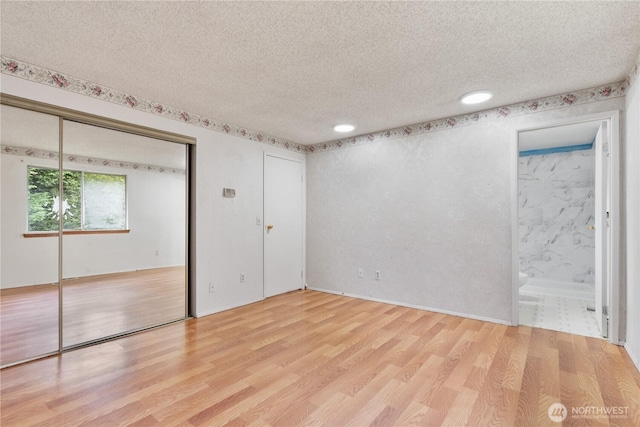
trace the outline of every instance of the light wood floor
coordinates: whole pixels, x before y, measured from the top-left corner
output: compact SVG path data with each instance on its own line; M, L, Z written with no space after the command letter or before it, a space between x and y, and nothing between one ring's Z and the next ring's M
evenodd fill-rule
M181 266L91 276L63 281L63 345L66 347L181 318L185 316L185 268ZM0 290L0 364L6 364L58 350L58 285L39 285Z
M623 349L598 339L527 327L512 327L306 290L296 291L232 310L159 328L129 337L0 371L2 427L35 425L138 426L221 426L226 425L427 426L554 426L546 414L550 404L560 402L567 406L628 407L628 419L567 419L563 425L640 426L640 375Z

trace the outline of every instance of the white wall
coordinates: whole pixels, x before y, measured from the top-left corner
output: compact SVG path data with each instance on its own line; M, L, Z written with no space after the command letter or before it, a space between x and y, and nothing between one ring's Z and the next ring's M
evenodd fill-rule
M439 131L358 145L337 150L311 153L307 157L307 283L314 288L427 308L505 323L512 322L512 245L511 230L512 182L518 178L512 164L516 152L514 145L516 129L558 119L624 108L624 99L617 98ZM374 270L381 271L382 280L373 280ZM357 268L364 268L364 279L357 278Z
M195 152L195 186L192 191L196 208L194 225L195 243L195 265L190 278L196 289L192 298L193 315L200 316L262 299L263 247L263 227L255 224L257 215L262 221L263 197L263 152L277 154L305 161L305 155L228 135L77 94L20 79L12 76L2 75L2 91L5 93L141 125L195 137L197 141ZM222 199L223 187L236 188L236 199ZM215 283L216 293L209 293L209 282ZM239 278L241 272L246 274L246 282L241 284Z
M640 76L629 89L626 98L625 131L626 147L624 156L626 179L626 286L627 297L626 342L625 346L636 365L640 370Z
M185 175L165 174L71 163L64 166L68 169L114 174L125 174L127 178L128 220L129 234L83 235L69 235L64 237L64 255L63 276L68 278L162 267L184 265L185 213L184 203L175 202L185 199ZM27 232L27 167L31 166L57 168L58 162L39 158L2 154L0 158L2 162L2 267L0 283L2 288L58 282L58 239L53 237L24 238L23 233Z

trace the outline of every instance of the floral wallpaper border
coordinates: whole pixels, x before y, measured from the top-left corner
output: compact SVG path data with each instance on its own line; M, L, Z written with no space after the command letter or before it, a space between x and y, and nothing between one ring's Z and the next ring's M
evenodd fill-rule
M227 134L297 152L306 152L306 146L262 133L250 130L192 113L143 98L125 93L121 91L103 86L99 84L47 69L15 59L0 56L1 60L0 72L35 82L96 98L142 111Z
M483 121L500 119L576 105L597 101L609 98L615 98L624 96L628 87L625 82L620 82L544 98L495 108L406 126L363 135L336 140L330 142L311 145L306 148L309 153L326 151L368 143L376 141L426 133L476 124Z
M6 74L74 92L205 128L219 132L301 153L313 153L348 147L377 141L471 125L485 121L517 116L560 108L624 96L627 90L635 81L640 73L640 55L624 81L519 103L471 113L424 122L397 128L307 146L239 127L138 97L88 81L50 70L0 55L1 61L0 72Z
M82 156L70 154L65 154L63 160L66 162L115 168L158 173L185 175L185 170L161 166L138 163ZM58 152L40 149L2 145L0 151L2 154L6 154L36 158L51 160L58 160L59 156Z

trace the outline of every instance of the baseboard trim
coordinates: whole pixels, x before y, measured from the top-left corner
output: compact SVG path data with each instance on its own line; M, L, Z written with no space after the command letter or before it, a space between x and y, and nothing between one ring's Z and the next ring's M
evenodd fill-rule
M193 317L198 318L218 313L247 305L264 300L263 298L256 299L240 303L241 304L225 306L220 308L216 308L199 313L194 314Z
M503 320L457 312L419 305L371 297L331 290L313 287L307 285L307 289L322 292L339 295L360 299L412 308L427 311L450 315L477 320L500 324L509 326L513 326L511 322Z
M627 353L634 364L637 370L640 372L640 361L638 357L630 351L629 347L628 347L626 342L625 341L624 347Z

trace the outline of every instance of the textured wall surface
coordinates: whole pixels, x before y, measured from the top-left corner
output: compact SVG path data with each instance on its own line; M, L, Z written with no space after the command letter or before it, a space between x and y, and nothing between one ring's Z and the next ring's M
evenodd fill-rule
M590 150L546 154L519 158L519 207L520 271L527 273L531 277L569 282L595 284L595 232L587 227L594 225L594 196L595 192L594 181L595 166L594 151Z
M308 189L307 248L309 286L331 290L501 320L510 319L510 299L511 255L509 131L494 122L471 127L381 142L307 156ZM364 278L357 278L357 268L363 268ZM374 271L380 271L382 280L375 280Z
M307 154L307 282L309 286L330 291L422 307L504 322L512 321L512 297L514 290L512 279L512 187L517 179L516 130L546 125L553 121L622 108L624 101L611 99L528 115L485 122L472 125ZM381 280L374 279L374 271L381 271ZM363 268L363 278L358 277L358 268Z

